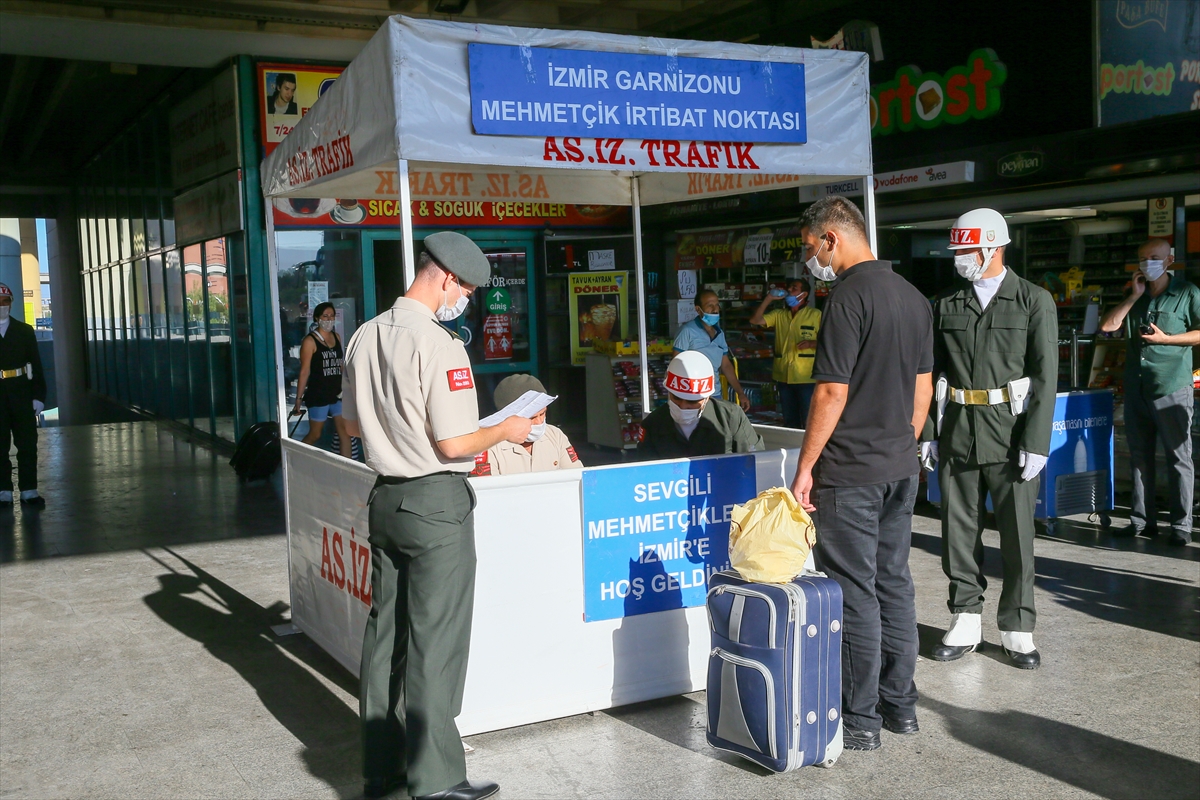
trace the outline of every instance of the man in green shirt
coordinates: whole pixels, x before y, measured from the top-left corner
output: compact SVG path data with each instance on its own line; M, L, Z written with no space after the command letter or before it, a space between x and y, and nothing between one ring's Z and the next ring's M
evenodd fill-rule
M668 402L651 413L643 422L645 437L638 449L647 460L657 460L752 452L765 449L763 441L739 406L714 396L714 371L710 361L702 352L686 351L679 354L670 362L664 383L668 393Z
M1171 545L1184 546L1191 541L1195 473L1190 434L1193 410L1193 347L1200 344L1200 288L1168 270L1173 261L1168 241L1152 238L1139 248L1139 270L1133 277L1131 294L1102 319L1100 330L1113 333L1125 326L1128 341L1124 382L1125 397L1124 416L1131 463L1133 488L1129 526L1117 535L1154 537L1157 533L1155 499L1155 439L1162 441L1169 474Z

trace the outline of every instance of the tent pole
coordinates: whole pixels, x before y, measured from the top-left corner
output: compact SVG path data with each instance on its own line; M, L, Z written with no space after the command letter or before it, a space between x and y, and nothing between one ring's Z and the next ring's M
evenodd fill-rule
M401 158L398 162L398 169L399 209L403 251L404 286L406 292L415 279L415 246L411 204L411 194L409 180L408 161Z
M641 375L642 417L647 416L651 410L650 377L648 365L648 350L646 320L648 307L646 299L644 269L640 201L639 177L635 175L631 179L631 191L634 239L636 289L640 307L638 315L638 331Z
M875 257L879 259L879 251L877 245L877 231L876 227L877 219L873 175L866 175L863 179L865 218L869 240L870 249Z
M281 306L278 283L279 274L274 222L274 199L267 197L264 202L269 287L273 321L275 362L276 368L277 412L281 438L289 436L289 411L286 400L286 384L284 374L284 358L282 334ZM288 480L288 456L282 453L281 465L284 496L285 528L288 550L287 562L289 601L292 609L296 607L291 570L291 528Z

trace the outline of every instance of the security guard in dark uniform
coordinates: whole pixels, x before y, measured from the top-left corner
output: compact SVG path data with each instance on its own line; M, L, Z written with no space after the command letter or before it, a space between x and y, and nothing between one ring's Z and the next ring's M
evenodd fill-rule
M665 381L669 401L651 413L642 423L646 435L638 450L642 457L651 460L683 458L760 451L764 449L762 437L755 431L741 407L714 396L715 373L711 362L705 354L698 351L686 351L676 355L668 366Z
M37 416L43 410L47 392L47 387L34 330L31 326L10 316L13 299L12 290L6 285L0 283L0 508L13 505L12 465L9 458L10 442L16 442L20 503L25 507L42 508L46 502L37 492Z
M1057 386L1058 352L1057 313L1051 294L1004 268L1003 259L1009 236L1004 216L991 209L977 209L961 216L951 231L950 248L956 251L955 268L972 285L949 290L934 301L935 344L934 374L940 376L935 391L935 409L923 432L922 456L928 470L941 459L943 567L949 581L949 608L953 616L949 630L932 655L935 660L952 661L975 649L982 640L981 619L985 586L982 535L986 511L985 497L990 492L1001 541L1003 580L997 615L1003 648L1014 666L1031 670L1041 663L1032 638L1036 617L1034 605L1034 516L1040 473L1048 457Z
M524 442L531 431L531 420L513 416L494 427L480 428L474 378L462 339L441 324L461 316L474 289L490 282L491 266L478 246L462 234L443 232L427 237L412 286L389 310L361 326L349 342L343 372L343 415L351 435L362 437L367 462L379 475L369 501L369 540L371 547L372 605L365 632L360 673L360 707L363 730L365 795L376 798L405 787L413 798L477 800L499 791L495 782L467 782L463 747L454 720L461 710L471 631L476 563L473 522L474 496L467 479L479 454L501 441Z

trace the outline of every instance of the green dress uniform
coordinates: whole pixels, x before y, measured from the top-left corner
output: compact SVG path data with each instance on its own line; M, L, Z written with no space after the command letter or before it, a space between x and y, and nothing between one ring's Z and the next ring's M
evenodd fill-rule
M1058 361L1058 333L1056 309L1050 293L1008 270L998 290L984 310L970 285L945 292L934 300L934 376L945 376L952 390L1006 390L1009 382L1025 377L1030 378L1030 391L1025 412L1014 416L1007 400L993 405L977 394L964 398L980 404L947 401L939 435L936 431L936 400L921 439L938 439L942 498L943 569L949 580L949 608L952 613L981 613L987 583L983 573L985 497L990 492L1000 534L1003 565L1003 586L998 604L998 624L1001 631L1032 632L1035 624L1034 591L1034 513L1040 478L1022 482L1019 451L1048 456L1057 385Z
M474 377L461 339L436 320L432 312L419 302L401 296L391 309L361 326L348 345L343 374L343 415L359 422L367 463L380 475L369 497L372 603L364 635L360 682L364 777L368 782L405 785L412 797L436 793L466 780L465 756L454 718L460 713L467 667L473 609L476 561L473 521L475 497L467 479L475 458L447 459L436 442L476 432L479 421Z
M0 391L0 491L13 491L12 468L9 455L10 443L15 443L17 450L18 483L20 491L37 490L37 423L33 400L45 403L47 388L34 329L25 323L10 316L7 329L0 338Z
M700 416L699 422L689 438L685 438L676 425L667 406L660 406L643 421L645 437L638 451L649 460L658 460L761 451L764 447L763 439L754 429L740 406L714 396L709 398Z

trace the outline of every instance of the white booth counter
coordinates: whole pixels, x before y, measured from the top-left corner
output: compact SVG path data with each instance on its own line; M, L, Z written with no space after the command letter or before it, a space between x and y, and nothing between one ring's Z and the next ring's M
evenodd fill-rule
M749 461L752 473L734 492L741 503L766 488L789 484L799 451L777 449L753 454L470 479L477 496L475 527L478 560L471 653L459 731L469 735L703 689L706 683L709 633L703 598L705 573L727 562L726 544L711 549L701 563L699 545L687 554L685 541L694 540L695 524L686 537L660 532L658 560L651 545L632 540L654 537L655 521L660 528L681 520L675 511L640 516L645 531L623 536L619 522L608 521L609 540L595 541L605 519L585 524L585 505L589 486L622 486L645 479L649 470L682 470L694 492L689 523L705 515L704 491L723 491L701 476ZM292 440L284 440L292 622L354 674L358 674L363 630L370 605L370 551L367 545L367 501L376 476L368 467ZM601 559L591 558L585 571L586 548L611 543L648 550L642 565L627 559L630 574L617 573L611 581L584 576ZM585 615L621 614L634 600L630 585L636 569L644 572L642 588L649 598L657 586L668 605L692 605L585 622ZM727 530L728 494L708 512L712 531ZM652 502L680 485L661 480L644 495ZM798 431L782 431L795 441L803 437Z

